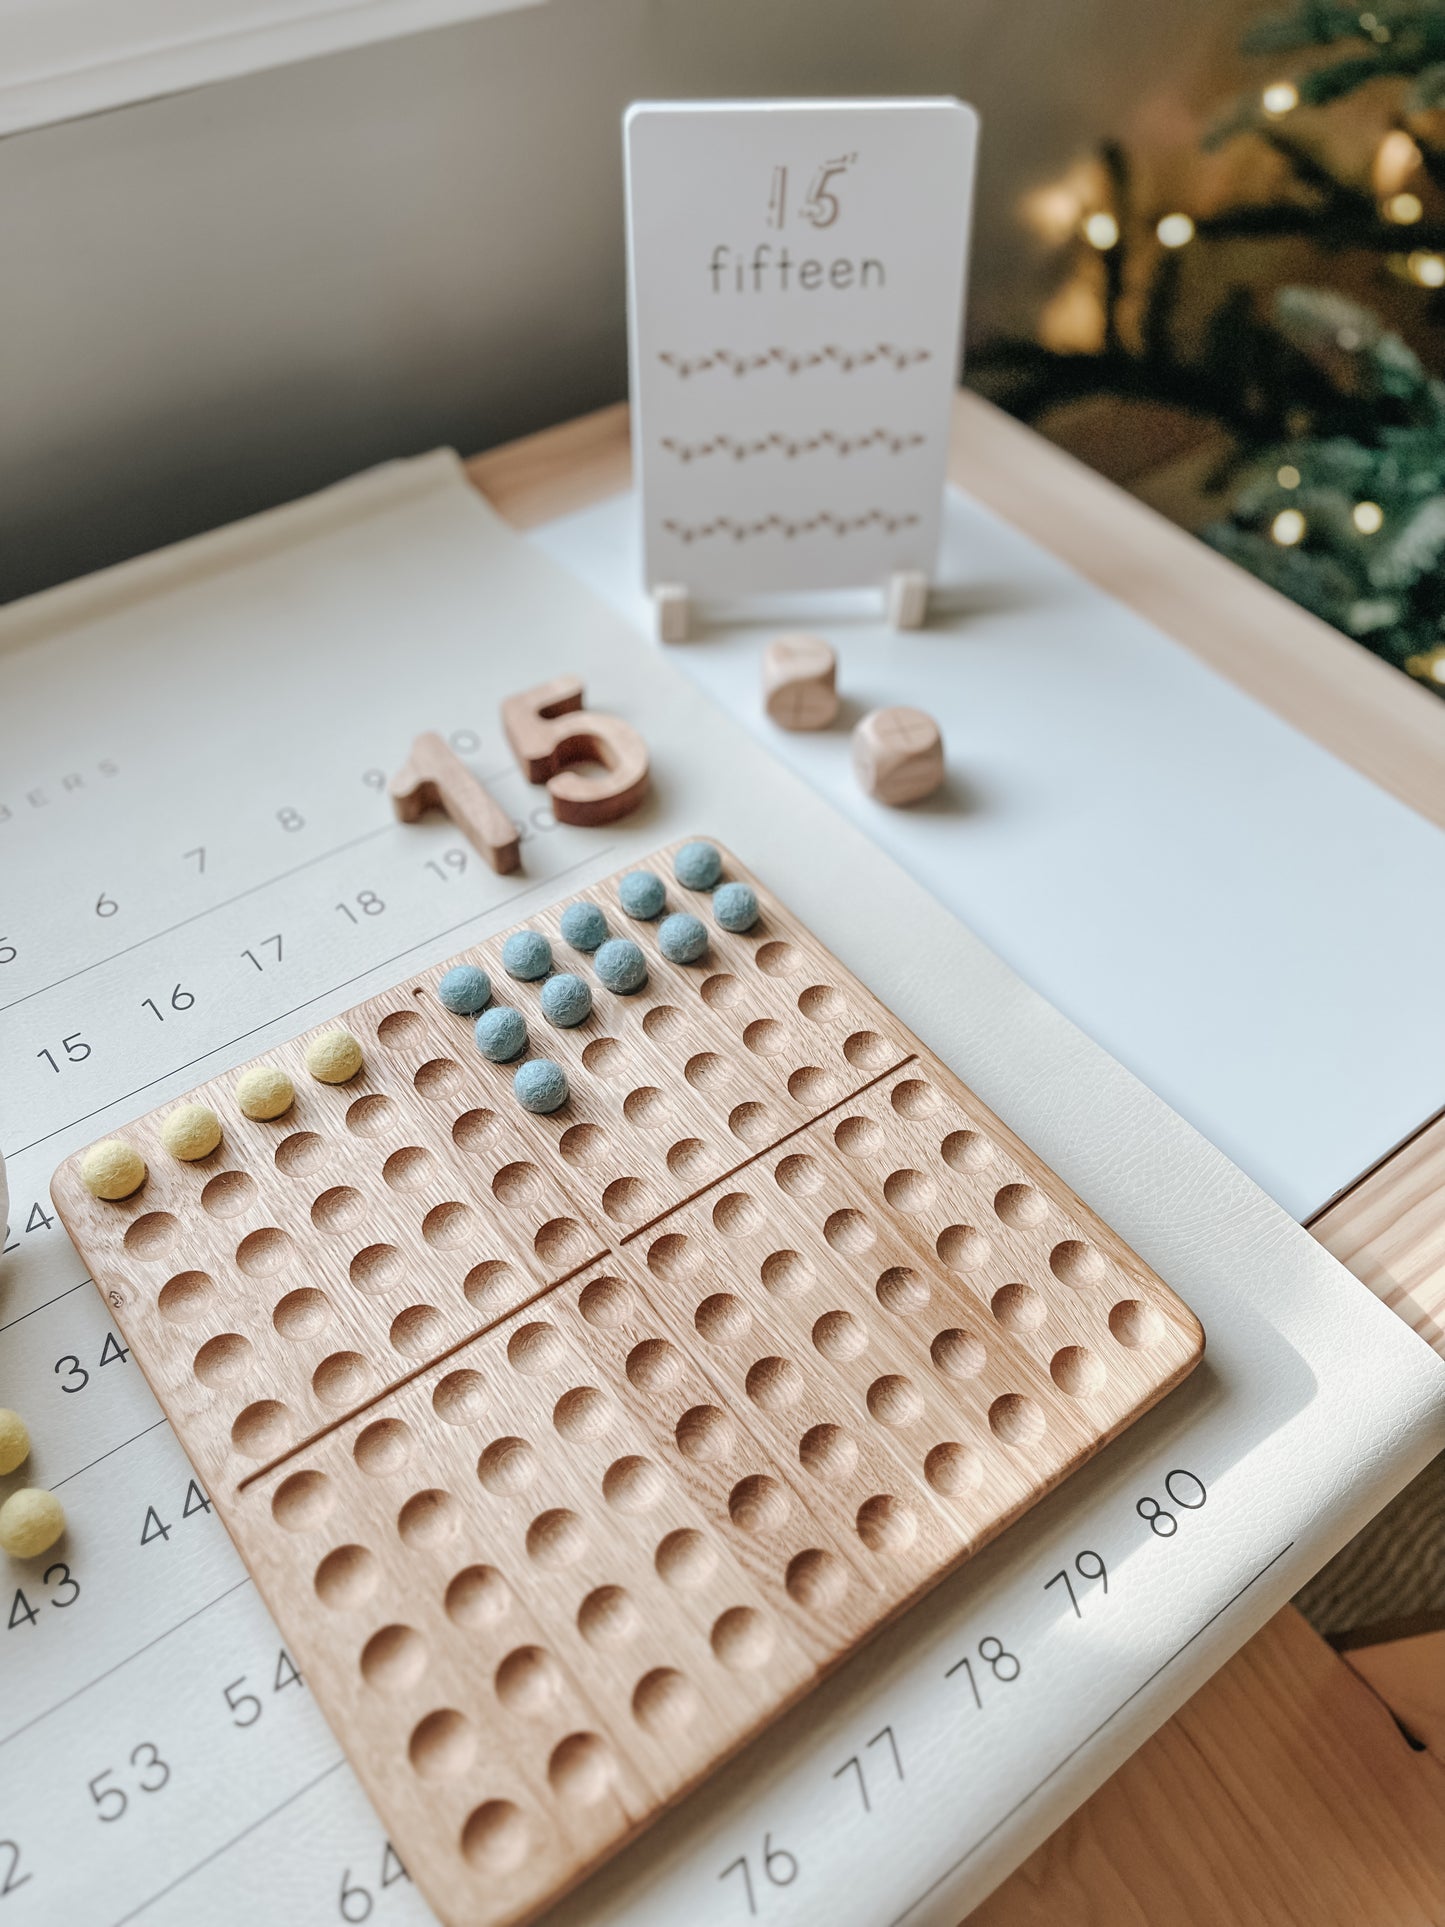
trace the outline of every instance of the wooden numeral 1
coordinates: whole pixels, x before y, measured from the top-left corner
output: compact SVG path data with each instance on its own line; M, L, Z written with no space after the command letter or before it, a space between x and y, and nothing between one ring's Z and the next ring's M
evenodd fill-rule
M415 739L407 762L388 784L396 815L404 822L416 822L427 808L440 808L499 875L517 870L520 864L519 840L515 824L475 776L435 732L426 732Z

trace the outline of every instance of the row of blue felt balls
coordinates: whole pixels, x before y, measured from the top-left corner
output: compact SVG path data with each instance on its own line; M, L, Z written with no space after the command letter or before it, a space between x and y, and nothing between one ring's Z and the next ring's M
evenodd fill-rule
M511 1063L524 1053L528 1042L526 1020L514 1006L491 1005L492 987L488 973L476 965L460 964L443 974L436 991L444 1007L458 1015L477 1016L476 1039L480 1052L492 1062ZM515 980L543 981L540 998L543 1015L554 1025L567 1029L583 1023L592 1010L592 993L584 978L570 972L552 976L553 950L547 936L531 929L513 933L503 946L502 965ZM647 964L642 948L631 939L610 937L606 916L596 904L582 900L568 906L559 923L563 939L575 950L592 954L594 971L605 987L619 994L633 994L647 983ZM674 876L687 889L712 892L712 912L720 927L737 933L751 928L760 913L755 891L741 882L721 883L722 858L714 845L699 841L681 846L674 859ZM569 1096L565 1071L553 1059L537 1057L521 1065L514 1076L514 1092L522 1107L544 1115L557 1110ZM658 930L658 947L671 962L692 963L704 954L709 940L705 924L689 911L664 916ZM666 885L654 872L639 870L624 875L617 888L622 907L632 918L655 921L666 907Z

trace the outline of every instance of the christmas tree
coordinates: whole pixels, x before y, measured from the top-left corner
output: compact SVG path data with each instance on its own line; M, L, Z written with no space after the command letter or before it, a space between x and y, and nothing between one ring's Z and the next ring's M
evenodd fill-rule
M1035 197L1043 224L1070 229L1074 268L1041 339L999 342L974 359L974 373L1010 410L1032 420L1063 403L1102 393L1146 401L1206 419L1229 437L1213 483L1229 491L1228 513L1201 531L1206 541L1445 697L1445 388L1422 363L1438 352L1445 284L1445 0L1398 0L1365 10L1307 0L1257 25L1244 45L1275 63L1268 82L1221 117L1205 140L1196 208L1150 205L1128 153L1110 143L1093 167ZM1332 159L1331 131L1346 100L1379 117L1363 167ZM1282 249L1309 266L1311 285L1272 286Z

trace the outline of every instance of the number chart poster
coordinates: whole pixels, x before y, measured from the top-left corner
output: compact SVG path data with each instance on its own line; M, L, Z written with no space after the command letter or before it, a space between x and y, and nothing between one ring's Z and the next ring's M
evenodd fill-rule
M628 195L631 387L635 465L643 496L645 585L678 584L697 597L882 584L895 570L933 571L939 538L951 396L957 379L977 129L974 110L955 100L635 104L625 118Z

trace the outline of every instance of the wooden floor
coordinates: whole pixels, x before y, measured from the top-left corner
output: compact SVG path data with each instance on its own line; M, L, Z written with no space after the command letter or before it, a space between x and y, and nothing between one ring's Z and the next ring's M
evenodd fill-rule
M1283 1927L1437 1927L1445 1917L1445 1758L1411 1748L1382 1700L1289 1608L1275 1618L969 1918L972 1927Z
M1445 1744L1435 1645L1416 1638L1340 1659L1291 1607L1279 1614L971 1916L971 1927L1359 1927L1441 1927L1445 1920ZM1445 826L1445 703L1251 578L1134 499L976 397L958 396L951 439L951 479L1212 664L1218 671L1430 819ZM1445 1117L1441 1117L1356 1182L1308 1228L1360 1278L1445 1355ZM630 483L627 410L620 405L473 459L470 478L515 525L523 528L581 508ZM1405 1719L1430 1746L1411 1746L1389 1708Z

